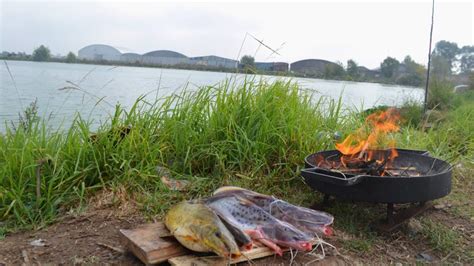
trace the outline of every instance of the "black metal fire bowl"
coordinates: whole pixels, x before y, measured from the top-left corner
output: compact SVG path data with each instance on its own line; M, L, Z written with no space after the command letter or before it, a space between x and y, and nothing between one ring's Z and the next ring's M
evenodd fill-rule
M442 160L429 156L426 152L409 150L398 149L399 156L394 160L394 164L401 167L414 167L422 174L419 176L411 176L407 177L397 176L393 176L350 175L334 172L325 168L317 167L315 161L317 156L323 156L324 158L342 156L337 150L323 151L309 155L305 159L306 168L301 171L306 184L312 188L326 195L334 196L336 198L346 200L363 202L384 203L421 203L436 199L441 198L449 194L451 190L451 184L452 168L450 164Z

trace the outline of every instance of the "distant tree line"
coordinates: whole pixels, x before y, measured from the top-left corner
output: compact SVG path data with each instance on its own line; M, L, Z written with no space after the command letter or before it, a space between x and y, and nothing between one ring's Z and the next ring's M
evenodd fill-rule
M3 52L0 55L0 59L15 60L23 60L45 62L83 63L92 64L123 65L168 68L189 69L209 71L228 72L233 72L293 76L300 76L320 78L342 80L364 81L396 84L414 86L422 86L425 81L426 71L426 67L416 62L408 55L401 61L389 56L380 63L380 68L376 70L370 70L362 66L359 66L356 61L352 59L348 60L345 67L341 62L326 65L322 73L308 74L259 70L255 65L255 60L253 56L245 55L241 58L238 69L228 69L223 67L182 65L170 66L144 64L139 62L130 63L99 61L87 61L78 59L74 53L70 52L64 57L53 57L49 48L41 44L31 55L21 52L17 53ZM442 40L436 43L434 50L432 51L431 72L434 79L444 79L452 77L455 74L473 76L474 64L474 46L465 45L467 46L460 47L454 42Z

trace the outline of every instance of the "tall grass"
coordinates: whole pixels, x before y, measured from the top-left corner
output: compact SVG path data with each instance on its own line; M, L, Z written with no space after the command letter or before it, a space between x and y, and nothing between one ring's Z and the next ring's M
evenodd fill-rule
M270 84L263 82L247 82L238 87L225 83L211 87L202 87L195 91L186 91L150 103L140 97L129 111L117 105L114 115L100 126L96 133L90 131L90 123L77 116L69 129L63 132L49 132L44 121L34 120L27 130L22 127L15 129L7 127L6 133L0 137L0 217L21 226L38 225L51 220L60 210L92 188L105 186L114 182L140 187L152 187L166 194L166 188L159 183L155 170L156 166L165 166L186 178L197 176L206 177L206 184L217 185L227 182L226 178L239 174L246 177L252 185L269 188L294 176L305 155L313 151L333 147L333 138L318 137L318 132L334 131L355 120L341 115L341 102L317 97L312 92L302 90L292 83L276 82ZM40 173L40 195L36 194L38 169Z
M161 213L172 203L182 198L204 195L214 188L223 184L236 184L295 200L314 195L303 185L298 177L299 168L307 154L324 149L333 149L335 141L332 134L337 131L344 136L360 126L367 114L342 109L341 101L335 101L302 89L293 83L279 81L272 83L261 82L246 82L237 86L227 81L215 86L202 87L194 91L186 90L180 93L151 102L141 97L129 110L117 105L113 115L99 126L96 132L91 132L91 121L87 121L76 115L69 129L61 131L51 131L43 120L33 118L27 127L20 126L15 128L7 125L6 133L0 136L0 218L10 226L26 227L43 225L95 190L120 185L140 195L145 212ZM414 126L406 125L398 135L400 147L427 149L437 156L453 161L473 156L474 144L473 107L472 102L466 102L449 114L449 121L436 126L426 133ZM167 167L176 177L191 180L192 185L187 193L171 192L159 181L156 166Z

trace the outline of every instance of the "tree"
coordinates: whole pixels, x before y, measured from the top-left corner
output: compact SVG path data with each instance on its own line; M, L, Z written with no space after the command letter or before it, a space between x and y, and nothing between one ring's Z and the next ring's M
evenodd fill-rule
M440 79L444 79L449 75L451 74L451 63L444 57L436 54L432 56L431 65L431 72L430 72L433 76L435 78Z
M344 76L345 72L344 68L341 62L337 61L339 62L333 63L329 63L324 66L324 72L323 77L326 78L339 78Z
M424 66L415 62L408 54L401 63L405 66L405 71L399 74L396 78L396 82L397 84L414 86L421 86L425 78L426 70Z
M460 69L462 73L470 73L474 71L474 53L472 54L466 54L461 57L460 62Z
M390 57L388 57L381 63L380 68L381 72L384 77L388 78L392 78L395 72L400 64L398 60L394 58Z
M434 52L435 54L444 58L449 62L449 63L451 67L454 61L455 61L456 57L460 50L457 44L456 43L443 40L440 41L436 43Z
M474 46L464 46L460 49L460 53L459 58L460 56L459 62L460 72L468 74L474 71Z
M254 57L253 57L249 55L245 55L241 58L240 62L243 68L253 68L255 65L255 61Z
M353 78L358 78L359 76L359 71L357 63L353 60L351 59L347 61L347 66L346 71L349 76Z
M35 49L33 53L33 60L36 61L47 61L49 60L51 56L49 48L48 48L43 45L41 45L41 46Z
M72 63L76 62L76 56L73 52L69 52L66 57L66 62L68 63Z

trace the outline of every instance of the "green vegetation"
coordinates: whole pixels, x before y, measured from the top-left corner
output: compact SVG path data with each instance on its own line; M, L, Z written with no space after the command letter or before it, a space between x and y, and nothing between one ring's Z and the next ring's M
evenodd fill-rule
M347 61L347 65L346 70L348 76L354 79L360 78L359 77L360 75L357 63L353 60L351 59Z
M41 45L41 46L35 49L32 56L33 61L49 61L51 57L50 51L49 48L48 48L43 45Z
M243 69L254 69L255 67L255 61L254 57L253 57L249 55L243 55L240 61L240 65L241 64Z
M460 248L461 241L462 241L461 237L459 233L446 226L442 224L439 224L428 219L423 219L423 229L422 234L427 237L430 243L433 248L440 251L444 254L447 254Z
M73 52L69 52L66 57L66 63L75 63L77 60L76 56Z
M390 57L386 57L388 58L384 59L380 66L380 68L382 75L386 78L392 78L395 74L396 70L397 70L400 63L397 59Z
M73 208L83 208L87 198L99 190L121 187L140 204L144 214L148 216L162 215L170 205L182 199L204 196L219 186L229 184L241 186L277 196L298 204L308 205L313 202L316 194L303 184L299 176L299 170L306 155L315 151L334 148L333 132L339 131L345 136L360 126L368 112L342 109L341 102L322 98L289 82L270 83L250 81L238 86L229 81L215 86L202 87L195 91L187 91L151 102L140 97L129 111L118 105L109 120L100 125L96 132L91 132L91 123L77 116L70 128L64 131L51 131L43 120L37 119L33 105L22 116L24 122L10 126L0 138L0 216L4 224L0 236L8 230L42 226L52 221L59 215ZM459 177L455 174L453 183L457 201L472 200L472 193L455 187L472 183L474 148L474 95L467 94L460 96L453 95L437 120L427 129L422 126L421 107L411 101L401 108L405 124L396 137L400 148L427 149L434 155L456 164L463 163L468 174L461 175L469 180L457 181ZM367 252L380 238L370 232L369 222L384 213L383 207L337 203L328 210L335 215L335 226L352 236L349 240L342 242L345 248L358 252ZM443 251L456 244L457 235L444 232L428 223L423 235L435 248ZM156 166L169 168L174 178L190 180L192 185L187 192L170 191L161 181ZM442 96L438 101L447 101ZM442 106L434 102L433 106Z
M89 124L78 116L70 129L65 132L50 132L42 121L34 121L27 127L8 128L6 133L0 137L0 215L19 225L41 224L50 220L57 214L61 206L66 206L78 197L76 191L84 187L89 190L117 182L145 188L149 192L156 190L163 193L167 190L160 184L155 171L157 165L166 166L173 171L193 180L198 188L192 191L202 194L230 180L237 173L248 177L247 185L262 189L268 189L279 183L280 194L289 186L288 179L294 179L302 157L313 150L327 148L333 145L330 139L319 139L315 137L318 131L334 131L346 123L345 118L340 116L340 103L322 99L312 103L310 94L289 83L266 84L249 82L238 88L233 88L229 82L216 87L204 87L195 92L187 92L169 97L152 104L140 99L129 112L118 106L112 118L100 127L92 139ZM36 195L36 172L40 159L48 162L41 165L41 198ZM124 127L131 127L130 132L125 135L121 132ZM323 111L323 104L331 106L328 112Z
M324 70L323 76L321 77L328 79L344 79L345 74L345 70L344 67L341 62L336 62L336 64L333 64L325 65Z

